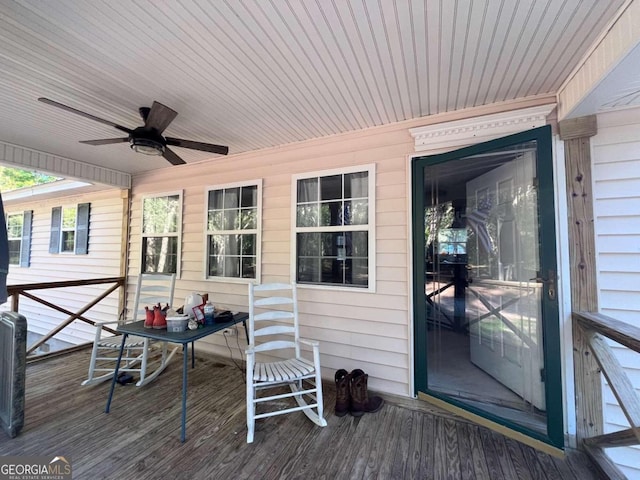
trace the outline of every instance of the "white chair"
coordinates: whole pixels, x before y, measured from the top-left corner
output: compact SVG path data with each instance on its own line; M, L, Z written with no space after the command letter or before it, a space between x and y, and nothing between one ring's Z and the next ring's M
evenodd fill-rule
M296 288L295 284L265 284L259 285L249 284L249 337L250 343L246 351L247 429L247 443L253 442L256 419L298 411L302 411L311 420L318 425L324 427L327 423L323 416L323 403L319 348L319 342L300 338ZM262 405L261 410L269 409L268 403L294 397L298 405L290 408L272 410L257 414L256 409L257 405ZM259 390L274 388L284 386L290 386L290 392L271 394L267 396L258 397ZM303 358L301 344L312 348L312 359ZM260 354L260 362L256 358L256 354Z
M152 373L146 374L149 366L148 357L155 343L147 338L128 336L118 372L128 372L137 373L140 377L135 386L142 386L154 380L165 368L180 346L176 346L168 353L168 342L156 342L161 344L161 356L158 363ZM118 355L122 344L122 337L118 335L105 336L102 326L120 322L96 322L96 331L87 379L82 382L83 386L94 385L113 378ZM133 309L133 317L124 321L126 323L145 319L145 306L151 308L158 303L171 305L173 301L176 274L150 273L141 273L138 278ZM151 362L155 365L156 361Z

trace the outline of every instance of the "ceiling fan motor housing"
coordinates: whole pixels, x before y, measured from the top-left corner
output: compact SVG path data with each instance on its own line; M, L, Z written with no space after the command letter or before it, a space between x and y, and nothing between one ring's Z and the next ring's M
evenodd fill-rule
M137 152L149 155L162 155L165 149L166 141L162 135L158 133L156 129L151 129L144 127L135 128L129 136L130 147Z

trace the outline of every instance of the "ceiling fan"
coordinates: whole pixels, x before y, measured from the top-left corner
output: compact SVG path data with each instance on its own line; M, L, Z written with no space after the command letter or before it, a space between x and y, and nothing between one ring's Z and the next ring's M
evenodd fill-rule
M144 122L144 126L131 129L49 99L41 97L39 101L85 117L104 124L109 125L128 134L128 137L82 141L79 142L96 146L110 144L129 142L130 146L134 151L148 155L161 155L173 165L178 165L187 163L167 146L174 146L204 151L224 155L228 154L229 147L169 137L165 137L161 134L175 118L179 114L170 108L158 102L154 101L151 108L147 107L140 107L139 112Z

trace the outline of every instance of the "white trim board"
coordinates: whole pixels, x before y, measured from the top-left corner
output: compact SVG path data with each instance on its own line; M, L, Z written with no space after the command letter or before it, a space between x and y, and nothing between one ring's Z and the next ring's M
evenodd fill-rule
M487 141L511 134L547 125L547 116L555 109L556 103L482 116L472 118L408 129L414 139L416 152L424 152L428 151L434 153L438 150L452 149Z

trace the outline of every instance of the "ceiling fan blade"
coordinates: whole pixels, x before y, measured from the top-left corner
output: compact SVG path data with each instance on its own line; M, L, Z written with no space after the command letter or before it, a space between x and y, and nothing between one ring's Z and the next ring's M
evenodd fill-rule
M170 108L158 102L154 101L152 106L145 121L145 127L155 128L160 133L162 133L178 114Z
M228 155L229 148L226 146L204 143L181 139L168 137L164 137L168 146L169 145L209 152L224 155Z
M165 149L163 155L164 158L174 165L178 165L185 164L187 163L182 159L174 152L168 148L165 147Z
M125 137L123 138L101 139L96 140L80 141L80 143L92 145L96 146L103 145L119 143L128 142L129 138Z
M49 105L57 107L75 114L80 115L98 122L108 125L125 132L130 134L132 130L128 128L109 121L95 116L60 103L47 98L41 97L37 100Z

